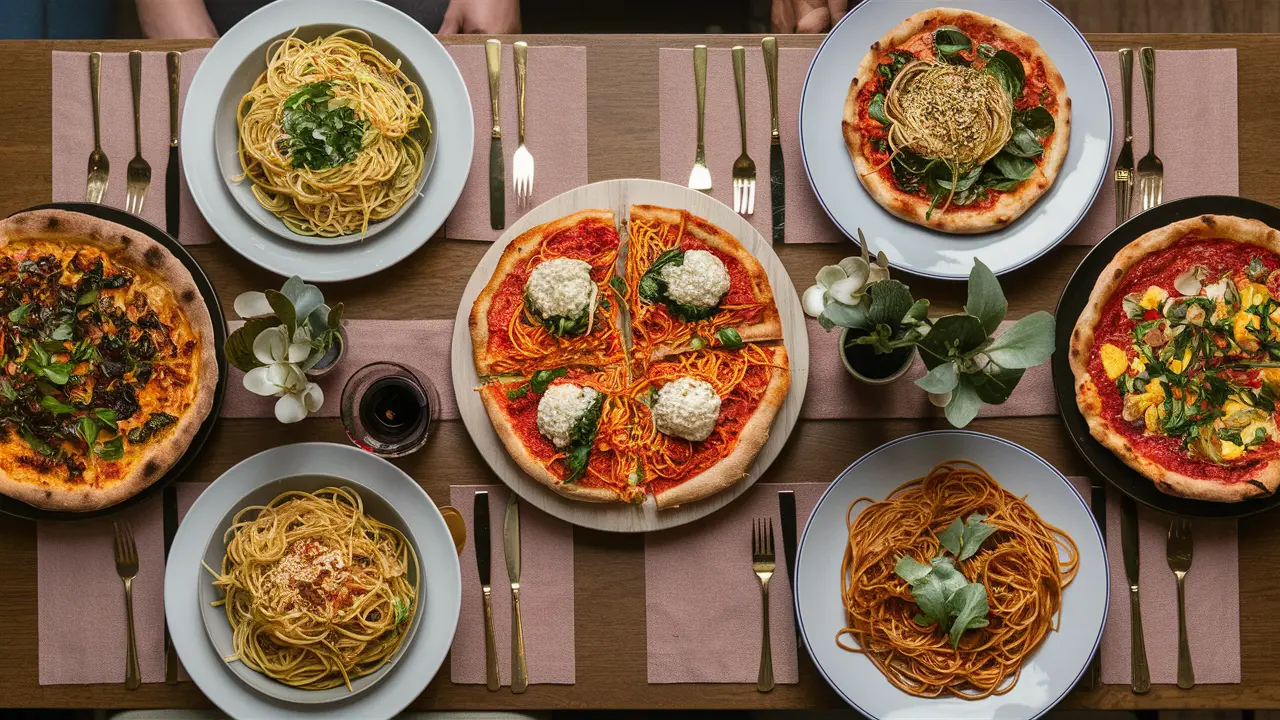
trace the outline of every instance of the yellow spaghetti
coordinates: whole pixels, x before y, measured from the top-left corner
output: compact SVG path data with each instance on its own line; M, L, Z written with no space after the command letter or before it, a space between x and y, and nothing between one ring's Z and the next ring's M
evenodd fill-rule
M362 31L346 29L308 43L291 35L270 45L267 52L267 68L240 102L237 113L240 164L260 205L279 217L295 234L332 237L367 231L370 223L392 218L417 191L417 183L424 170L424 148L414 134L421 124L429 136L429 122L423 112L423 93L398 66L368 44L370 38ZM349 35L364 38L364 43L349 39Z
M234 653L224 659L239 662L289 686L312 690L330 689L376 671L392 657L401 644L416 611L420 579L417 554L401 532L364 514L361 496L349 488L328 487L312 493L293 491L281 494L266 505L241 509L224 535L226 553L213 585L225 591L224 599L213 603L224 607L233 632Z

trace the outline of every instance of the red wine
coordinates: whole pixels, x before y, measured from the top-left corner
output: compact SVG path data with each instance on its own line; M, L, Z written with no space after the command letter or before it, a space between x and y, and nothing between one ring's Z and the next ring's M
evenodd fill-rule
M397 444L425 430L426 420L430 415L429 399L412 384L401 377L387 376L373 382L360 400L359 411L364 428L375 439L386 444Z
M341 417L348 436L357 446L383 457L398 457L416 451L426 442L438 409L438 396L429 378L409 367L394 362L375 362L358 369L348 380L342 392Z

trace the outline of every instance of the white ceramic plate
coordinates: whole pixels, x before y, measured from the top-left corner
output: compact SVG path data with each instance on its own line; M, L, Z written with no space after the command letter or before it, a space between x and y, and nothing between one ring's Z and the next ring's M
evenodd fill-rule
M1086 503L1062 475L1038 456L1007 440L971 431L944 430L917 434L891 441L862 457L842 473L819 500L802 534L797 557L795 581L798 623L807 648L825 679L848 703L876 720L959 720L967 718L993 718L1023 720L1040 717L1062 699L1077 683L1098 646L1108 609L1109 578L1101 534ZM918 699L894 687L866 657L837 647L834 638L846 622L839 580L847 536L845 514L850 503L863 495L882 500L902 483L925 474L938 463L953 459L967 459L982 465L1008 492L1025 499L1045 521L1062 529L1075 540L1079 551L1079 573L1064 592L1060 631L1050 633L1036 651L1024 661L1017 685L1007 694L976 700L949 698Z
M440 667L450 647L459 616L461 587L460 568L451 536L436 505L412 479L390 463L353 447L326 443L303 443L272 448L233 466L201 494L183 520L171 548L165 576L165 612L171 636L182 663L202 693L227 714L236 718L288 717L337 718L389 718L396 715L424 690ZM234 674L206 633L202 615L201 586L208 584L211 576L201 565L202 557L226 512L237 505L245 495L273 479L320 474L367 487L396 509L417 543L422 575L419 628L401 652L401 659L378 684L355 696L320 705L291 703L259 693Z
M367 276L395 264L423 245L442 225L459 198L469 172L474 139L470 100L460 74L447 51L431 34L405 14L377 0L278 0L251 14L218 41L201 64L193 80L183 114L182 161L188 185L203 217L228 245L258 265L283 276L298 275L311 282L333 282ZM329 245L303 244L265 228L241 207L233 193L249 191L247 187L237 188L220 166L215 135L235 132L233 91L227 87L243 80L246 67L254 66L270 41L301 26L358 27L398 50L405 62L417 70L432 108L434 159L419 198L400 212L394 223L363 241ZM226 102L232 102L230 120L226 114Z
M569 523L600 530L620 532L643 532L679 526L710 514L742 494L767 470L787 441L797 419L806 390L809 361L808 335L799 299L785 267L769 245L754 227L724 204L708 196L679 185L652 180L630 179L597 182L563 193L537 207L510 226L482 258L463 293L455 321L452 349L452 377L461 415L471 437L494 472L521 497L542 510ZM639 506L622 503L591 503L565 498L526 474L507 453L474 389L480 385L474 366L468 319L475 300L491 277L500 255L511 241L530 228L583 209L596 208L612 209L620 223L625 221L632 204L651 204L687 210L722 228L738 239L760 262L768 275L781 318L791 372L791 388L781 410L776 414L769 437L745 479L705 500L659 511L651 497Z
M226 553L225 532L233 523L235 516L246 507L265 505L283 493L290 491L314 492L327 487L349 487L360 495L366 515L398 530L404 535L420 559L422 546L416 541L414 530L384 498L367 485L355 479L312 474L283 477L260 484L227 509L210 536L202 558L206 567L221 568ZM308 690L288 686L250 668L240 661L228 665L241 680L263 694L283 701L304 704L322 704L350 698L369 689L386 677L405 654L421 624L422 612L414 612L399 647L390 660L375 672L352 680L350 690L344 685L324 690ZM232 629L223 606L214 607L212 603L224 599L224 593L213 585L212 576L206 574L199 586L198 597L205 629L219 655L225 657L235 653ZM411 565L407 570L410 585L417 581L418 574Z
M967 279L976 256L998 274L1014 270L1038 258L1060 242L1078 224L1092 204L1105 178L1112 139L1111 103L1102 72L1087 41L1061 13L1042 0L948 0L940 5L988 14L1034 36L1062 74L1072 106L1070 148L1054 185L1020 218L1004 229L980 235L953 235L935 231L896 218L876 203L867 193L855 173L840 130L843 106L850 83L869 47L907 17L940 4L927 0L866 0L851 11L830 32L818 50L805 81L799 117L801 148L806 171L819 201L836 225L851 239L861 226L873 249L884 251L893 267L932 278Z
M308 24L268 39L255 51L242 58L239 66L235 68L218 104L215 128L215 151L223 177L228 178L231 194L243 211L256 221L260 226L286 240L315 245L330 246L367 240L387 229L404 215L417 199L428 177L436 155L436 146L433 133L428 133L427 126L421 126L412 133L425 146L423 171L416 185L419 192L411 196L396 214L384 221L371 223L366 233L356 232L336 237L311 236L294 233L276 216L263 207L252 191L252 182L247 180L234 181L243 173L239 158L237 111L241 100L251 89L266 67L266 53L273 42L294 33L299 39L309 42L351 27L331 24L322 25ZM405 75L423 91L424 112L432 129L438 120L428 90L430 85L405 53L369 30L369 44L394 63L399 62ZM353 40L364 41L357 35L349 35Z

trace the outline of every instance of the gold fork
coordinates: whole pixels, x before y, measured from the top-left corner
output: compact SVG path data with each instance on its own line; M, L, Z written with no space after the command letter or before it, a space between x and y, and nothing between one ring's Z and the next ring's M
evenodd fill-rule
M742 154L734 161L732 172L734 195L734 211L742 215L753 215L756 184L756 165L747 153L746 109L745 88L745 47L736 45L732 50L732 56L739 113Z
M141 51L135 50L130 52L129 58L133 101L133 109L135 132L135 156L128 162L126 178L126 212L140 216L151 177L150 165L142 156L140 115L141 76L143 55Z
M757 519L754 524L752 541L753 569L761 584L762 600L762 634L761 657L757 688L759 692L768 692L774 688L774 682L771 653L769 602L769 585L776 566L775 561L772 520Z
M1162 202L1163 170L1162 160L1156 155L1154 86L1155 80L1155 60L1153 47L1141 47L1140 52L1142 74L1146 99L1149 130L1149 148L1147 154L1140 159L1137 166L1137 176L1139 188L1142 194L1142 207L1144 211L1154 208Z
M704 137L707 59L707 47L703 45L696 45L693 52L697 113L697 135L696 140L695 163L690 175L688 185L692 189L702 191L710 191L712 187L712 181L709 169L706 163Z
M94 134L94 148L89 158L86 194L86 202L100 203L108 183L109 175L109 161L101 146L100 115L100 69L102 53L93 51L89 56L90 84Z
M131 527L127 521L114 523L115 533L115 560L117 571L124 584L127 628L126 687L130 689L137 689L140 683L140 670L136 644L134 622L132 582L139 569L138 555Z
M525 93L526 85L528 44L523 41L518 41L513 44L513 51L515 71L517 113L518 121L518 146L512 158L513 182L518 207L527 207L531 199L534 179L534 160L525 143Z
M1188 643L1185 608L1185 577L1192 564L1194 542L1190 519L1180 518L1174 520L1170 526L1167 539L1167 558L1169 567L1174 574L1177 582L1179 641L1177 686L1185 689L1193 687L1195 683L1194 672Z

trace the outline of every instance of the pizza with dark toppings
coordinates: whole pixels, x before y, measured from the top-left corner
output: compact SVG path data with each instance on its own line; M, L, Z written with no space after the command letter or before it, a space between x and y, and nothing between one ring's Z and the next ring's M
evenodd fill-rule
M1005 227L1025 212L1049 189L1063 164L1069 145L1070 103L1062 77L1038 43L1028 35L995 18L969 11L936 7L911 16L870 47L849 87L841 127L856 174L873 198L888 211L905 220L949 233L981 233Z
M483 405L508 452L525 472L564 496L590 502L641 502L652 493L660 509L702 499L745 478L790 387L790 370L771 286L759 262L730 234L685 211L651 206L632 206L623 248L609 211L585 211L528 230L503 250L494 275L471 309L471 334ZM620 249L627 254L625 273L617 275ZM630 329L630 353L624 352L625 328Z
M1104 271L1073 331L1069 359L1076 379L1077 401L1094 437L1166 493L1194 499L1229 502L1271 495L1280 485L1280 431L1277 427L1280 392L1280 233L1257 220L1207 215L1171 224L1143 235L1120 251Z
M54 510L86 511L109 506L128 498L155 482L182 456L213 405L218 376L211 318L189 272L167 249L146 236L95 217L43 209L0 220L0 443L0 492L37 507Z

